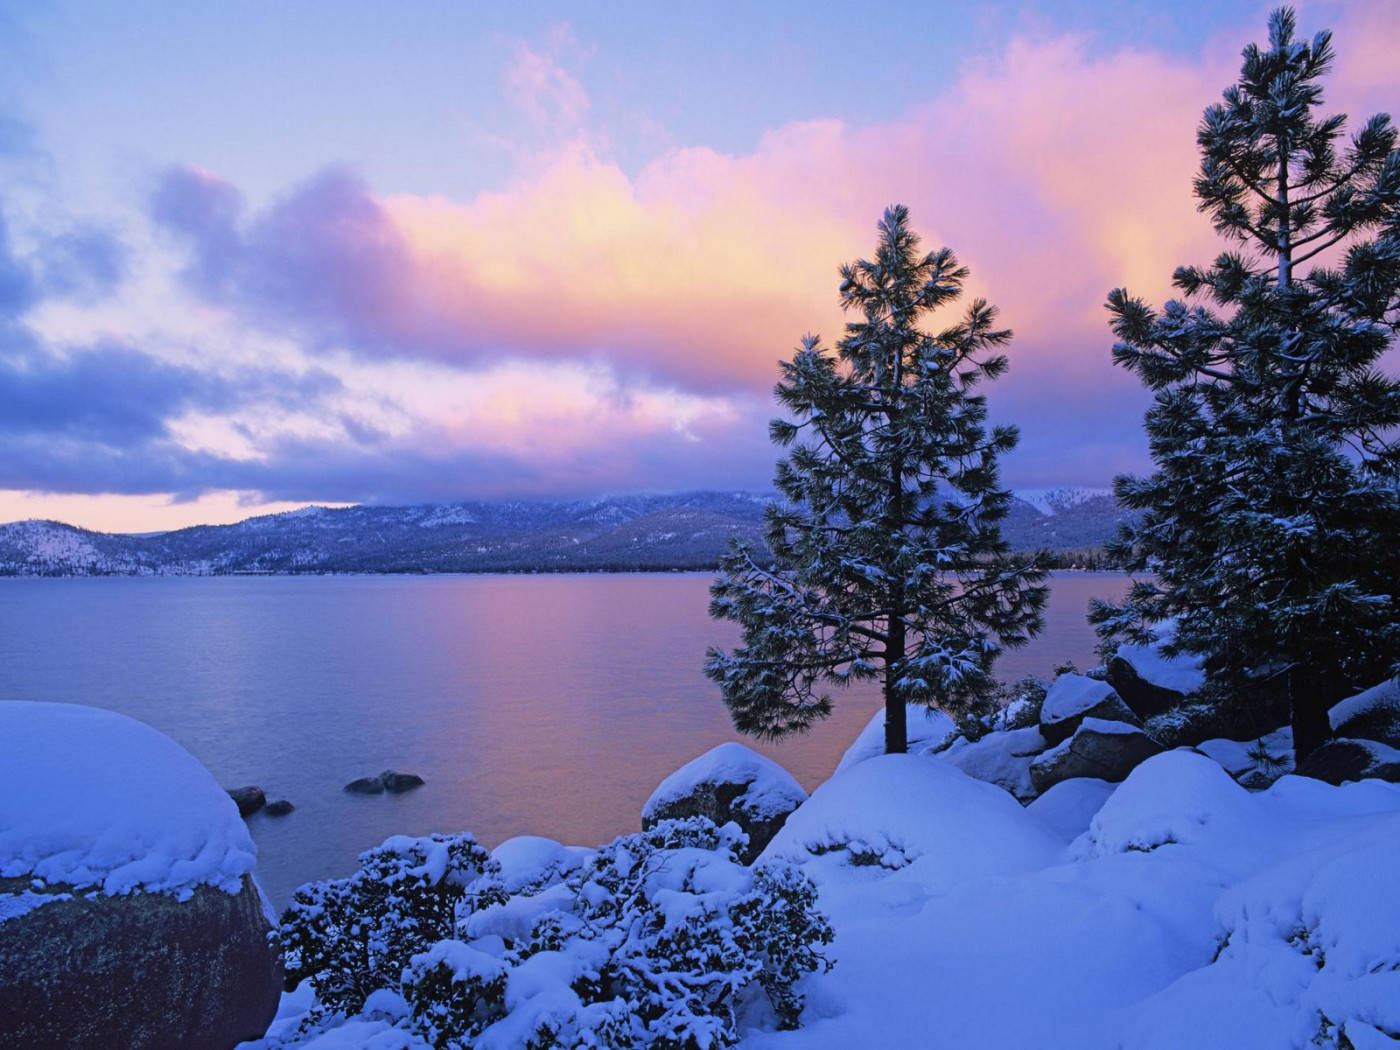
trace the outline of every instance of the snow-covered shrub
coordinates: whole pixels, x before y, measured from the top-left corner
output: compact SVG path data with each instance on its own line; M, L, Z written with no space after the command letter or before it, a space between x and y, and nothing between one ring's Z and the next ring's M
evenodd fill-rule
M278 929L284 951L286 988L293 991L306 978L313 982L319 1004L312 1021L333 1013L355 1014L375 990L397 988L404 968L415 954L452 935L458 910L482 907L506 898L494 881L481 878L497 869L494 861L469 833L423 837L395 836L359 856L360 869L351 877L308 884L296 890Z
M828 965L819 948L832 940L832 929L815 905L815 886L786 860L752 869L737 860L745 838L734 824L718 827L704 818L665 822L602 847L561 879L509 895L494 863L469 836L393 840L361 856L362 870L350 878L302 888L283 922L290 985L311 976L320 1001L303 1032L335 1013L354 1014L375 989L400 989L408 1011L399 1023L439 1050L554 1050L558 1048L713 1050L737 1043L740 1017L796 1028L804 1000L794 986L804 976Z

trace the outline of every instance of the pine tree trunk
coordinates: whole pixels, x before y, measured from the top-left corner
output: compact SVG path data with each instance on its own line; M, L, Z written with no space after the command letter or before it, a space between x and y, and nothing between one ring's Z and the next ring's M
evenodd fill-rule
M1290 675L1289 685L1291 718L1294 745L1295 761L1299 764L1332 736L1329 712L1328 695L1313 675L1295 670Z
M885 665L884 684L885 716L885 753L890 754L907 753L907 718L905 700L895 684L896 670L887 654ZM896 617L890 628L890 652L904 653L905 635L904 623Z

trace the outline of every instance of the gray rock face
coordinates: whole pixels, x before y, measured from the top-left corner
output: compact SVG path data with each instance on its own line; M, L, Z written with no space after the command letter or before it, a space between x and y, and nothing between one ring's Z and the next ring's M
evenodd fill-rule
M124 896L63 896L63 887L49 887L40 894L61 897L0 922L0 1046L40 1050L222 1050L262 1035L274 1016L281 992L282 961L267 939L271 930L252 879L245 875L239 894L202 884L183 902L172 895L135 892ZM29 879L0 879L0 892L18 892L30 886Z
M257 812L265 806L266 798L263 789L257 786L248 786L227 790L229 795L237 805L240 816L246 817Z
M424 785L425 781L422 777L412 773L405 773L392 770L387 770L379 775L386 790L392 793L400 793Z
M1138 727L1125 722L1085 718L1069 739L1032 762L1029 769L1032 785L1037 793L1042 793L1055 784L1075 777L1089 777L1114 782L1123 780L1138 764L1160 751L1160 747Z
M1336 785L1351 781L1374 778L1400 784L1400 750L1371 740L1333 739L1312 752L1296 770L1298 775L1311 777Z
M738 743L724 743L685 765L663 781L648 800L643 809L643 829L649 829L661 821L701 816L719 824L734 821L748 834L749 844L739 858L745 865L753 862L790 816L807 798L806 792L796 780L778 764Z
M1065 674L1058 677L1047 692L1041 708L1040 731L1048 745L1055 746L1072 736L1084 719L1091 718L1140 726L1139 718L1107 683L1078 674Z

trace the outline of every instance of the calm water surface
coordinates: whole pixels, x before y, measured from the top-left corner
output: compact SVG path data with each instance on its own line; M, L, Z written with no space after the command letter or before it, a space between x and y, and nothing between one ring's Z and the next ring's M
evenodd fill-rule
M707 617L708 574L506 576L0 579L0 698L79 702L122 712L165 732L197 756L228 787L254 783L298 808L284 819L255 815L248 822L260 849L259 879L279 907L301 881L349 873L357 853L394 833L470 830L488 847L523 832L592 845L638 828L641 805L662 777L724 739L736 739L717 691L700 673L706 644L733 645L738 631ZM1065 658L1090 666L1094 637L1083 616L1089 598L1121 596L1127 579L1113 574L1055 574L1045 633L1030 646L1002 657L1002 678L1046 673ZM805 737L757 748L779 761L810 789L829 774L847 745L880 705L874 689L838 695L835 715ZM428 785L405 795L365 797L344 794L344 783L391 767L421 774Z

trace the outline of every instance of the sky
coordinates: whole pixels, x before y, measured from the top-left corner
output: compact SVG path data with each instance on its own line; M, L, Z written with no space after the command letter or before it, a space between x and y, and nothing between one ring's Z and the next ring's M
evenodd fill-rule
M1002 465L1010 487L1107 486L1116 474L1148 470L1140 383L1112 365L1104 299L1118 285L1160 304L1176 265L1209 262L1222 247L1191 198L1196 122L1237 74L1241 47L1265 39L1269 3L932 2L487 5L469 2L176 4L131 1L0 6L0 521L46 517L109 531L153 531L320 504L585 497L607 493L766 487L777 455L766 435L778 365L808 332L839 339L838 266L871 254L881 211L902 202L929 250L948 245L971 270L967 294L987 297L1013 332L1009 375L984 388L993 422L1017 424L1022 444ZM1400 110L1400 3L1300 3L1300 31L1332 28L1338 57L1326 107L1354 117Z

